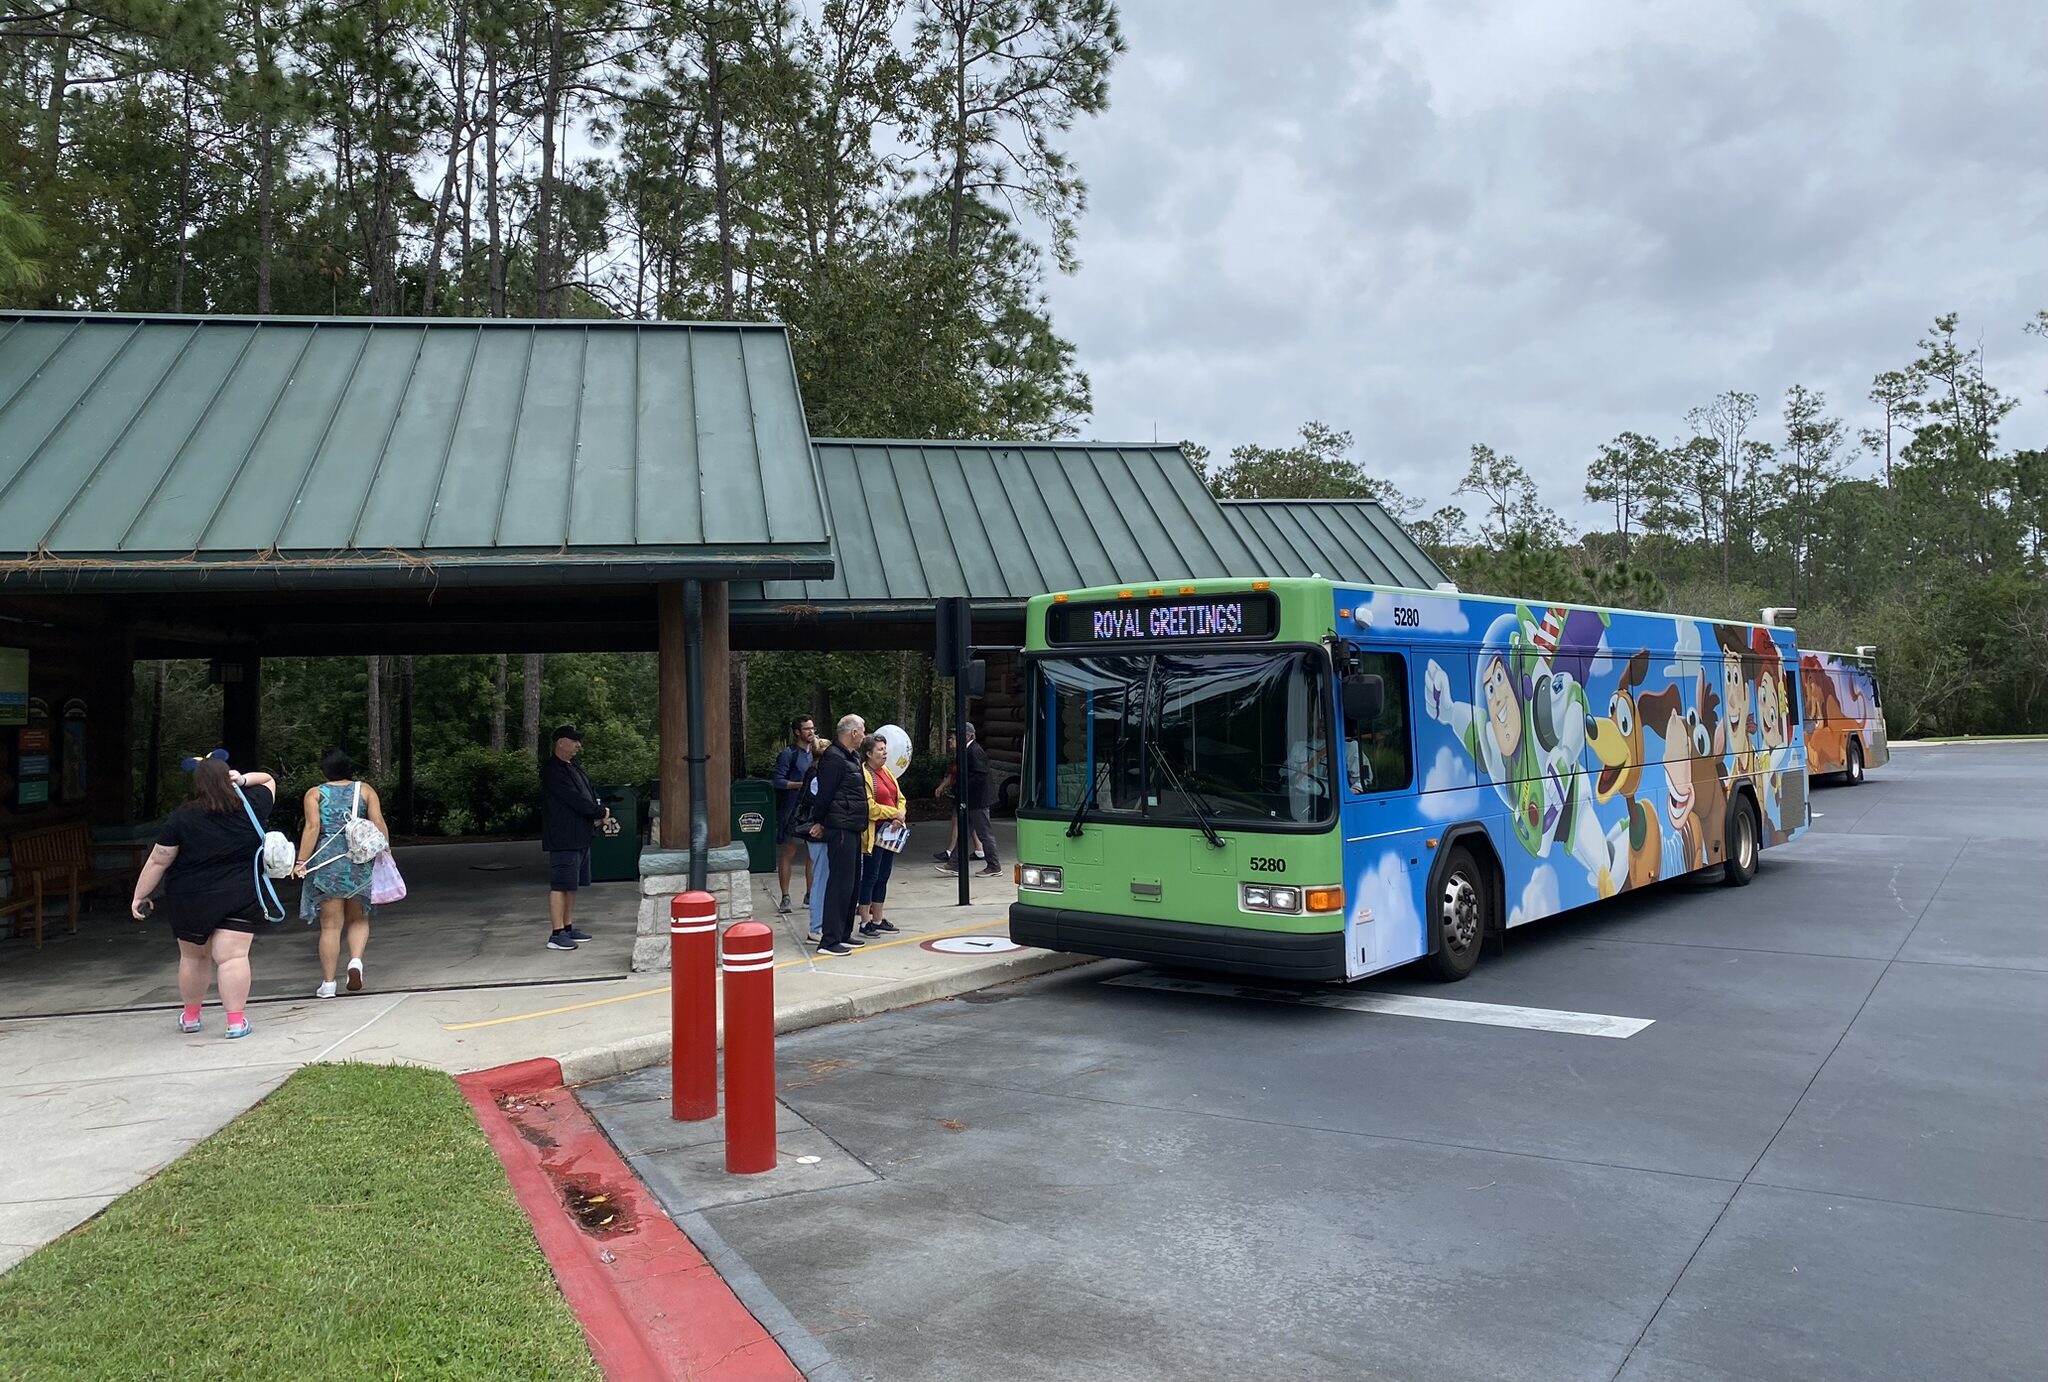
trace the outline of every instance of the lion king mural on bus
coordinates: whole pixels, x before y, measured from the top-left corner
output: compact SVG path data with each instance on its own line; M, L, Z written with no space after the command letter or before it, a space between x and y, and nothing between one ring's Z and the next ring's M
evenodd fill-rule
M1839 774L1852 783L1861 782L1864 769L1888 763L1889 752L1872 649L1858 655L1802 650L1799 675L1804 708L1809 775Z

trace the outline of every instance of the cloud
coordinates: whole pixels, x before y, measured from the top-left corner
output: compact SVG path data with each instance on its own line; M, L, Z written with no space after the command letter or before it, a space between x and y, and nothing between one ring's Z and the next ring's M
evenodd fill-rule
M1434 821L1445 821L1468 818L1477 812L1481 800L1476 776L1468 760L1448 747L1442 747L1425 776L1419 810L1424 818Z
M1679 619L1677 623L1675 646L1676 660L1666 664L1663 670L1664 677L1675 682L1682 682L1698 674L1702 652L1702 640L1699 622L1689 619Z
M1513 926L1522 922L1552 915L1562 910L1561 896L1556 872L1550 864L1541 864L1534 869L1518 903L1511 911L1508 925Z
M1413 884L1398 851L1382 853L1378 861L1361 876L1355 892L1353 920L1355 926L1369 922L1377 929L1376 953L1381 956L1420 953L1424 941L1421 917L1415 905Z
M2027 3L1935 7L1894 0L1729 3L1467 0L1306 0L1276 9L1207 0L1122 0L1129 51L1112 76L1109 110L1076 126L1066 142L1092 193L1080 227L1081 272L1046 285L1057 326L1076 343L1097 404L1087 433L1109 440L1188 437L1222 452L1245 442L1284 444L1308 417L1354 431L1365 466L1433 505L1448 500L1474 441L1516 454L1568 517L1598 522L1581 491L1595 447L1626 428L1669 440L1685 433L1684 411L1731 387L1757 392L1763 413L1751 435L1778 441L1777 402L1794 381L1822 390L1857 428L1872 374L1904 365L1934 314L1959 309L2002 386L2028 399L2004 429L2011 445L2048 445L2048 344L2019 329L2048 301L2048 262L2035 251L2048 216L2048 136L2035 75L2048 63L2048 23Z
M1469 621L1457 597L1419 598L1413 595L1376 591L1367 605L1373 629L1384 632L1397 632L1394 610L1396 604L1417 608L1420 622L1416 627L1426 632L1461 633L1468 631Z

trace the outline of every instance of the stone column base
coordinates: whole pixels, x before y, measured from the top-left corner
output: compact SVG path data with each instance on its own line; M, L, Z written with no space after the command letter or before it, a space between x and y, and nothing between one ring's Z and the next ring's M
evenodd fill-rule
M648 849L642 852L639 905L632 968L635 973L668 971L671 960L669 899L688 888L688 851ZM720 923L752 918L753 905L747 848L735 845L711 849L707 857L706 889L715 900Z

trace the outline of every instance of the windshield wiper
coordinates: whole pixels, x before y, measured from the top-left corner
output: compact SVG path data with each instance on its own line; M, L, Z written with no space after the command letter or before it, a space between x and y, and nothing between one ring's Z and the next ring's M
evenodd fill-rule
M1155 740L1147 740L1159 765L1164 771L1170 783L1188 802L1193 809L1203 834L1211 846L1220 850L1226 848L1225 842L1216 830L1204 808L1203 799L1183 784Z
M1068 838L1079 838L1083 833L1082 824L1088 810L1095 798L1097 778L1095 765L1091 763L1088 787L1070 820L1065 832Z

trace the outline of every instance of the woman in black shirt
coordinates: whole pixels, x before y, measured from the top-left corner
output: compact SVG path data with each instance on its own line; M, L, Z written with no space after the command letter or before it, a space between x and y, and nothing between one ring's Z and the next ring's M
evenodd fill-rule
M217 985L227 1019L226 1036L232 1039L250 1034L245 1009L251 985L249 954L255 928L262 915L257 889L263 831L250 820L242 798L259 821L266 821L274 803L274 781L268 774L235 772L222 757L209 757L196 764L192 798L165 818L160 837L136 884L130 912L140 921L148 915L146 901L161 880L164 886L163 910L179 946L179 986L184 1005L178 1029L191 1034L201 1029L201 1007L210 980Z

